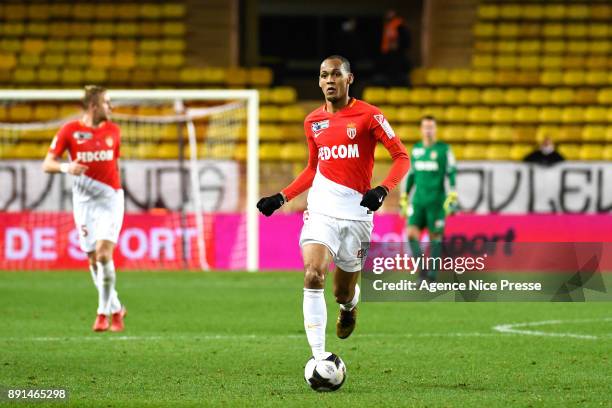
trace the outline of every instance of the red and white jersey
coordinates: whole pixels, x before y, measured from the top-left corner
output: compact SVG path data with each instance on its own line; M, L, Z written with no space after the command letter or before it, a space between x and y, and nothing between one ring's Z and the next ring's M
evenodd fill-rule
M382 143L390 153L394 161L388 176L381 184L390 191L398 184L408 170L409 164L408 153L382 113L377 107L356 99L351 99L348 105L336 113L329 113L324 105L310 113L304 121L304 128L309 147L309 161L308 166L293 183L283 191L288 201L310 187L308 198L308 210L337 218L359 220L371 220L373 215L368 209L359 205L364 193L371 188L371 182L375 147L378 142Z
M88 127L80 121L72 121L65 124L58 132L51 144L49 151L59 158L67 150L70 160L75 160L88 167L84 174L73 178L73 193L77 199L84 201L101 195L105 193L121 189L121 185L118 164L120 148L120 129L114 122L106 121L96 128Z

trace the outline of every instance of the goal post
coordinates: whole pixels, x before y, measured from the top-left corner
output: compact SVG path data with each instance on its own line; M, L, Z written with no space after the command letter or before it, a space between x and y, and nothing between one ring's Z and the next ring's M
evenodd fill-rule
M200 194L196 191L198 180L194 178L194 167L197 160L215 160L217 156L202 156L202 152L228 150L247 147L243 155L246 181L241 183L245 190L240 199L244 201L240 207L245 219L244 232L245 259L239 262L249 271L257 271L259 266L259 232L258 213L256 206L259 194L259 98L257 90L145 90L119 90L109 89L108 94L112 104L119 106L130 103L135 106L151 104L164 104L175 108L166 118L162 115L152 117L140 116L136 113L113 115L112 120L118 122L123 131L123 122L128 126L135 126L140 133L146 132L146 126L167 126L171 123L180 124L179 139L190 145L179 151L179 157L185 158L184 164L191 167L191 177L185 181L191 190L195 208L190 209L195 213L197 224L203 223L204 217ZM0 104L29 103L79 103L83 97L83 90L79 89L45 90L25 89L23 90L0 90ZM0 131L11 132L18 134L25 129L57 129L66 120L75 118L58 117L44 123L32 121L25 123L10 123L0 120ZM236 136L230 133L243 131L237 127L244 127L246 131L246 146L233 142L226 145L221 144L206 146L196 145L209 137L198 132L196 128L216 133L219 138L225 137L223 133L228 133L230 138ZM205 247L198 251L199 262L202 269L208 269ZM178 107L197 103L207 105L203 107L188 107L181 112ZM199 127L193 122L205 118L210 122ZM199 247L204 231L204 227L199 225ZM247 119L240 118L240 123L236 124L238 115L243 115L242 110ZM138 149L136 138L132 149Z

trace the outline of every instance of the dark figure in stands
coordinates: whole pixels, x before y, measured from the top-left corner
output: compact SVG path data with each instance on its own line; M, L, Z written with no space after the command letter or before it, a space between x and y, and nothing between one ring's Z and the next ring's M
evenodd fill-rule
M542 142L539 148L534 151L526 156L522 161L529 163L546 166L551 166L556 164L565 160L563 156L558 152L555 149L554 143L550 137L546 136Z

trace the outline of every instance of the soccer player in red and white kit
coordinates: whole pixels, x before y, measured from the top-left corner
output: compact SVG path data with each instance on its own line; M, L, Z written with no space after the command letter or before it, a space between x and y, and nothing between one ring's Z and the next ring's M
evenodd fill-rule
M388 193L400 182L409 169L409 157L405 148L379 109L363 101L349 97L349 88L354 79L349 63L343 56L333 55L324 60L320 66L319 85L325 97L325 104L309 114L304 121L304 129L309 149L309 158L307 167L291 184L276 195L263 198L256 205L264 215L269 216L286 202L310 188L300 241L305 271L303 304L304 324L308 341L315 359L325 358L325 334L327 314L323 291L326 273L332 260L335 266L333 291L336 301L341 306L336 326L337 337L345 338L351 335L356 323L356 306L359 299L359 287L357 283L373 227L373 212L379 209ZM392 155L393 165L381 185L371 189L371 181L375 147L379 141Z
M66 123L58 132L53 140L43 163L43 171L50 173L66 173L73 176L73 211L81 249L88 254L90 271L95 285L98 291L98 302L97 317L93 326L93 331L123 331L126 311L119 301L115 286L116 275L113 260L113 253L123 221L124 209L124 194L121 186L118 163L120 148L120 128L110 120L111 108L110 100L104 88L97 86L86 86L83 101L84 114L81 119ZM68 151L69 162L60 162L64 151Z

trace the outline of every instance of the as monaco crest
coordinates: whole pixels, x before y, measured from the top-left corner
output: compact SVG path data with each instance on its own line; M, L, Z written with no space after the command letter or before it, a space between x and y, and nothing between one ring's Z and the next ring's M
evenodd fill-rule
M113 145L113 138L109 136L109 137L106 138L105 141L108 147L111 148Z
M349 139L353 139L356 137L357 133L357 131L355 123L349 123L348 122L346 131L349 138Z

